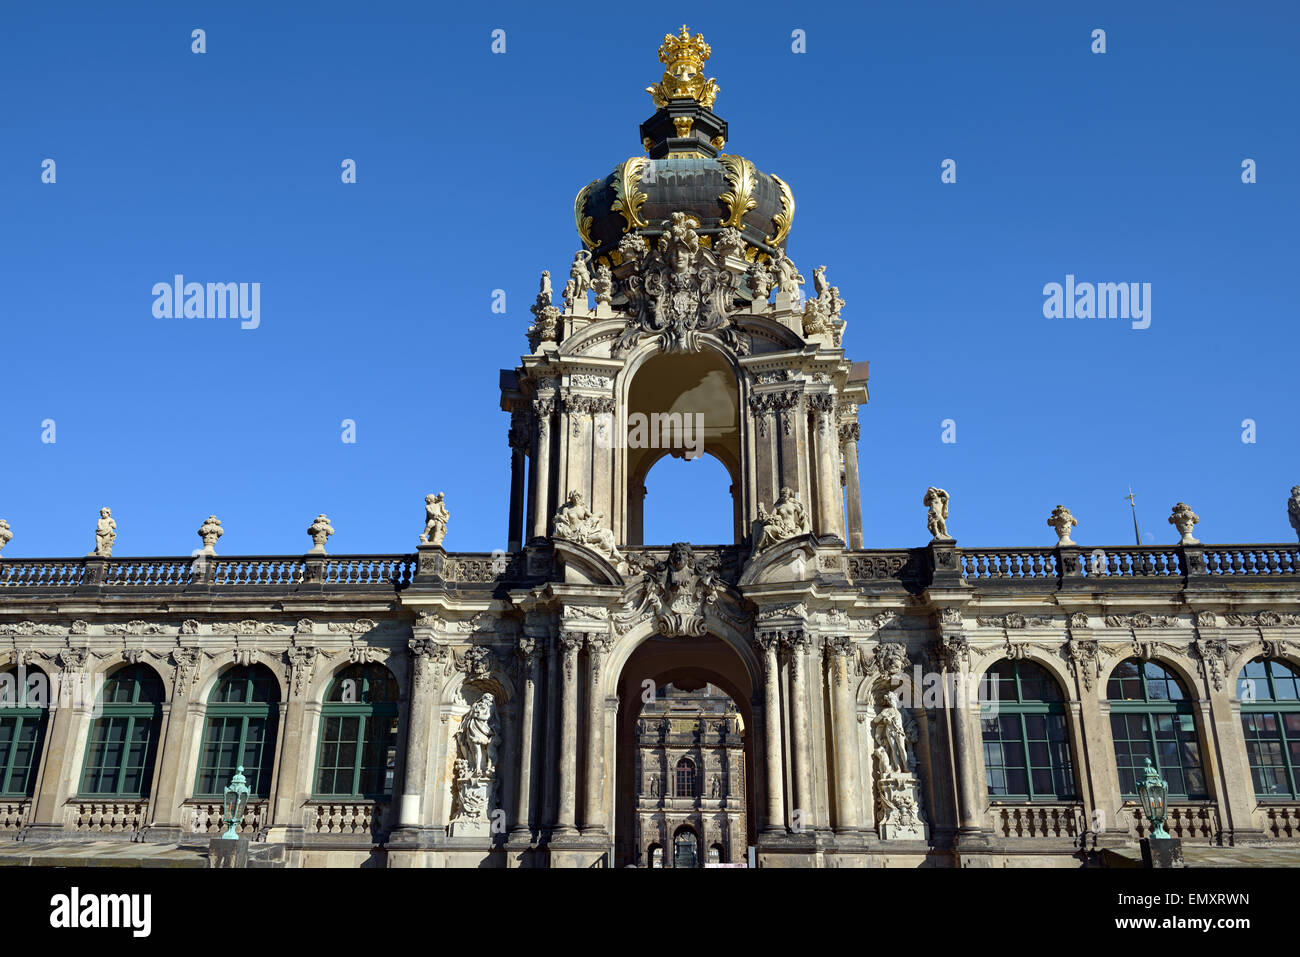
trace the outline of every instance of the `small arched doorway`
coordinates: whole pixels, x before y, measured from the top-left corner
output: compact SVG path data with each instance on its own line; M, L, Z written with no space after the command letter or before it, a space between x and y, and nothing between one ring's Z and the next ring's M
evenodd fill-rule
M673 639L656 636L642 642L623 665L618 682L619 705L616 742L615 849L617 866L703 866L707 852L721 861L745 859L747 846L755 842L755 829L749 809L755 806L752 704L754 689L747 662L726 642L716 637Z
M691 826L683 825L675 832L673 840L673 868L696 868L700 867L699 842L699 836Z

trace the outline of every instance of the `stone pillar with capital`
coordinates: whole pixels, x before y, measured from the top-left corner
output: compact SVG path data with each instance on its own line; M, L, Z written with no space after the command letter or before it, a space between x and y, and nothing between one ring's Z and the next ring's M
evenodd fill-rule
M177 674L171 698L163 707L163 732L156 758L156 787L151 791L149 837L159 840L178 840L187 829L182 807L188 795L188 782L183 782L181 769L188 754L191 729L201 728L206 703L193 701L191 696L199 659L196 651L192 664L187 656L184 676Z
M551 433L555 404L554 397L534 397L533 404L535 423L533 465L535 499L532 506L533 523L531 538L545 537L548 533L552 509L549 499L549 492L551 481Z
M861 778L860 772L856 708L852 687L853 667L856 660L856 651L852 639L844 635L827 639L823 650L828 668L832 700L837 818L837 831L857 832L861 827L861 810L858 792Z
M320 715L320 704L309 704L308 697L318 653L316 647L308 642L310 623L304 620L285 654L287 683L289 692L283 713L284 724L278 756L279 763L270 804L269 822L272 829L267 839L280 839L300 826L296 816L302 801L311 791L311 759L307 753L312 737L312 721Z
M764 780L767 808L762 831L785 831L779 680L780 674L777 654L780 642L780 632L765 632L758 635L753 641L762 658L764 666L763 707Z
M808 681L806 671L807 650L810 643L806 632L800 629L785 632L783 641L789 661L791 689L791 762L793 783L793 812L800 828L806 828L814 824L815 810L812 788L810 739L808 717Z
M844 483L847 506L847 541L850 549L863 549L864 545L859 469L859 451L860 427L858 422L850 422L839 426L839 437L844 466Z
M589 666L586 764L583 833L604 834L607 830L607 816L605 812L605 751L604 740L605 708L604 697L600 692L601 667L613 640L607 634L589 633L586 640Z
M527 425L527 413L522 410L514 410L511 414L511 426L508 433L508 441L511 452L511 474L507 550L515 553L522 547L525 512L525 456L530 440Z
M410 658L411 685L404 784L399 806L398 823L401 828L418 827L424 819L424 795L426 791L430 756L430 737L437 707L437 681L440 660L445 653L432 637L432 629L415 626L415 636L408 643Z
M978 733L977 718L971 714L972 704L969 679L970 649L963 628L960 608L942 608L939 613L939 636L936 653L944 673L942 685L946 689L956 689L947 704L950 710L952 733L952 759L957 785L957 800L959 840L968 843L983 836L982 820L983 802L976 787L974 773L976 763L974 750L981 738ZM977 698L972 706L978 709Z
M64 821L64 803L77 791L80 766L90 725L96 688L85 668L90 655L86 649L70 648L59 653L57 660L60 668L48 676L61 697L70 697L71 705L52 708L44 749L43 769L27 815L29 824L24 833L24 840L58 840L62 837Z
M841 492L838 448L839 442L835 423L834 396L823 393L808 395L808 403L814 415L813 448L817 471L816 482L816 530L820 536L833 536L844 540L843 519L843 501Z
M526 624L524 636L519 639L518 650L523 676L523 692L520 710L519 733L519 761L515 810L515 822L511 832L511 841L526 842L530 839L532 830L532 795L534 776L535 724L537 720L536 696L541 677L542 644L546 637L529 634L530 626Z
M579 677L577 671L579 653L585 640L584 632L560 631L559 640L562 661L560 697L561 703L558 810L555 831L556 836L571 836L577 833L576 822L576 789L578 746L577 736Z

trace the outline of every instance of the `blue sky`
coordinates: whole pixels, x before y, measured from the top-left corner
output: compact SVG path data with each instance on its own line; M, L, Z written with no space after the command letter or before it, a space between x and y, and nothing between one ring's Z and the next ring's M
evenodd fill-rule
M3 329L0 512L16 532L5 557L86 554L100 505L113 506L120 555L189 554L208 513L224 520L223 554L302 553L312 517L327 511L336 530L331 552L412 551L427 491L447 493L453 551L505 548L509 459L496 370L517 364L541 268L563 275L576 247L571 205L576 190L640 150L638 126L654 109L643 88L660 77L656 46L684 21L708 39L732 150L790 182L798 205L788 250L807 276L822 263L848 303L847 354L871 363L871 403L862 410L861 487L867 547L902 547L927 541L922 493L932 483L952 493L950 529L962 545L1050 544L1049 510L1068 504L1082 545L1130 543L1129 483L1152 542L1175 541L1168 508L1179 499L1194 506L1205 542L1291 541L1284 500L1300 478L1294 405L1299 42L1295 4L939 3L722 7L534 5L168 3L7 5L0 28L0 81L7 93L0 153L0 321ZM646 540L729 541L726 473L708 460L662 462L650 476ZM262 324L154 318L151 286L178 273L197 281L260 281ZM1088 281L1152 283L1152 323L1043 318L1043 286L1069 274ZM357 184L340 183L342 159L357 161ZM190 53L192 29L206 29L207 53ZM490 53L492 29L506 30L507 53ZM1242 159L1256 160L1258 183L1241 183ZM490 312L495 288L507 290L507 315ZM957 161L957 183L940 183L940 163ZM1106 30L1107 53L1089 52L1094 28ZM791 53L792 30L806 30L807 53ZM56 160L56 184L41 183L43 159ZM356 444L341 442L342 419L356 421ZM943 419L956 420L957 443L941 442ZM1256 421L1256 442L1242 443L1245 418ZM41 442L45 419L55 420L56 442Z

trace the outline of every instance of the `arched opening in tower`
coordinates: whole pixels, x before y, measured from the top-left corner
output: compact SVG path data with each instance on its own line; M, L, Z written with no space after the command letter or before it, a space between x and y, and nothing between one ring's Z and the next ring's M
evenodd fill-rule
M738 543L744 539L741 505L734 491L740 487L741 446L736 375L725 358L710 347L694 353L652 356L636 370L628 391L625 433L627 492L627 545L655 542L690 541L703 544ZM668 456L683 461L659 470L669 477L661 494L649 497L647 479L654 466ZM728 495L731 509L721 508L731 527L716 525L717 505L725 504ZM701 480L720 494L700 494Z

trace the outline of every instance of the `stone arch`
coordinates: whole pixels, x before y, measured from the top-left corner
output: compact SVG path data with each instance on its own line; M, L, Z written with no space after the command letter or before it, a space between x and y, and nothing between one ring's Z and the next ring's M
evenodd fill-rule
M240 663L227 658L211 661L202 667L195 683L191 699L195 702L207 703L221 676ZM279 662L272 663L259 656L259 660L249 662L251 667L263 667L275 677L280 702L288 701L290 690L284 667L275 667Z
M1064 663L1057 657L1051 656L1041 649L1027 648L1021 659L1043 667L1056 682L1061 693L1063 701L1077 700L1073 678ZM979 675L982 680L993 666L1004 660L1016 660L1004 653L981 663Z
M157 676L163 687L163 705L168 706L172 703L173 693L173 683L169 676L159 666L157 661L149 656L142 656L137 662L132 662L118 651L96 661L94 668L86 667L86 672L96 684L96 698L103 693L103 683L114 673L124 667L139 665L147 668Z
M372 661L353 661L345 656L316 669L306 696L306 701L321 705L333 681L343 670L356 664L375 664L384 667L393 677L397 684L399 705L403 708L407 705L409 696L403 673L393 667L392 654L376 658ZM318 652L318 662L324 656Z
M1097 683L1101 700L1108 700L1107 686L1114 671L1122 662L1134 659L1144 663L1149 660L1166 668L1178 678L1188 696L1188 701L1197 702L1204 699L1200 678L1194 668L1190 667L1186 659L1181 661L1176 657L1167 653L1152 654L1148 659L1137 654L1129 653L1119 655L1110 660L1109 665L1102 667Z
M1266 655L1267 645L1263 639L1254 639L1239 649L1234 657L1225 662L1225 682L1231 695L1235 697L1242 670L1249 663L1261 657L1267 657L1283 662L1300 671L1300 653L1294 653L1288 648L1281 649L1278 653Z
M682 354L666 354L655 340L648 337L629 353L615 378L615 435L627 436L631 414L652 412L671 413L674 405L698 390L699 410L706 415L703 450L723 463L732 479L734 542L744 540L744 518L749 509L745 471L746 447L745 411L748 400L748 386L737 356L717 337L708 333L699 337L700 351ZM629 545L642 545L644 480L665 451L658 448L629 448L621 441L615 455L613 524L616 538ZM646 379L640 374L660 368L666 371L664 376ZM721 398L728 400L725 412Z

